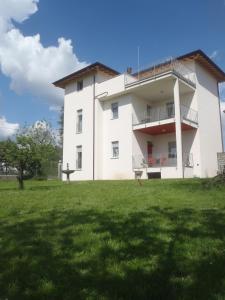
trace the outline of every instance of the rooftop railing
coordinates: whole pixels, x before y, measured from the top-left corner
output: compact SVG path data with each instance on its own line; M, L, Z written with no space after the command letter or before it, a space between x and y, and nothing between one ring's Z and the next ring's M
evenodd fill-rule
M152 79L157 78L169 72L173 72L174 73L179 77L184 80L191 85L194 86L196 85L196 77L194 72L189 68L178 60L171 58L159 63L155 64L152 65L139 72L139 71L135 73L131 74L125 74L125 86L134 84L135 83L148 79Z

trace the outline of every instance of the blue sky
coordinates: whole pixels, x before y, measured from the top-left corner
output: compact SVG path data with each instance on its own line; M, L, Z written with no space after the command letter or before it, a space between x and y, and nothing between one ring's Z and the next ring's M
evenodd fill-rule
M221 68L225 69L225 0L191 0L187 1L177 0L172 1L142 0L113 0L80 1L68 0L64 1L56 0L20 0L18 6L15 0L0 0L0 119L0 129L5 127L4 134L12 133L17 124L32 123L43 118L50 121L56 128L58 116L57 108L63 101L62 94L50 87L49 83L89 63L99 61L123 73L129 65L137 69L137 47L140 46L140 66L146 66L165 58L172 56L177 56L197 49L201 49L212 58ZM225 100L225 87L220 95ZM58 38L62 38L58 43Z

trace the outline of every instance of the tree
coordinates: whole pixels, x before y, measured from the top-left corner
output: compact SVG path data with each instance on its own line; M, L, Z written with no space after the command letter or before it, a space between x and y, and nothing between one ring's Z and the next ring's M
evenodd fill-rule
M15 141L10 140L10 139L4 142L1 142L1 151L3 154L3 161L4 161L11 167L12 167L16 168L18 172L17 179L19 183L19 188L22 189L24 188L24 179L29 176L32 176L32 171L35 164L38 163L37 150L35 147L35 145L30 137L22 136L17 136Z
M64 124L64 106L62 106L60 110L59 121L58 119L59 129L59 138L60 136L59 144L62 149L63 145L63 140Z
M44 120L42 120L34 123L33 125L29 127L25 127L22 129L20 134L22 134L31 137L34 142L38 145L48 145L55 146L56 144L56 136L54 131L51 126L51 124Z
M39 178L47 178L48 175L52 167L52 163L55 164L61 157L60 149L57 144L57 138L54 130L51 126L51 124L44 120L35 122L31 127L26 127L22 130L22 134L31 137L33 142L35 143L37 149L41 154L40 158L39 163L35 168L35 176Z
M19 133L16 135L16 139L13 141L9 139L6 141L0 143L0 154L2 161L6 162L9 166L17 169L18 175L17 177L20 189L24 189L24 179L31 178L35 175L43 175L43 170L45 169L45 165L53 158L55 159L58 155L54 133L49 124L44 121L38 123L36 122L33 126L25 128Z

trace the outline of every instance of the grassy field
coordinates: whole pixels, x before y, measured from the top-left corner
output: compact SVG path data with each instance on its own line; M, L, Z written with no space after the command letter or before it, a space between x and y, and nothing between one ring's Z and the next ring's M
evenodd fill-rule
M225 299L225 187L205 189L199 179L193 180L144 181L143 186L139 186L135 181L113 181L71 183L70 185L56 181L42 182L26 182L26 189L18 192L16 182L0 182L0 300L18 300L35 299L39 300L104 299L218 299Z

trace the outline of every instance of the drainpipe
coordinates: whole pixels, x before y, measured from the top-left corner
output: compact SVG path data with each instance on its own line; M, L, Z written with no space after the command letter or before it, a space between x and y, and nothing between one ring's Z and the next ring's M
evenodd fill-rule
M93 180L95 180L95 88L96 78L94 73L93 78Z

